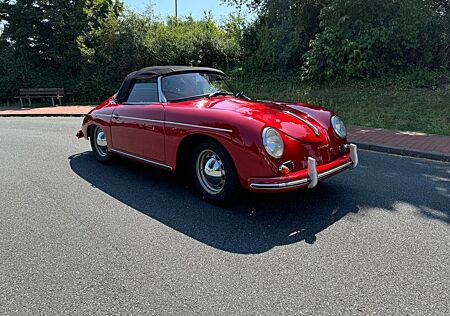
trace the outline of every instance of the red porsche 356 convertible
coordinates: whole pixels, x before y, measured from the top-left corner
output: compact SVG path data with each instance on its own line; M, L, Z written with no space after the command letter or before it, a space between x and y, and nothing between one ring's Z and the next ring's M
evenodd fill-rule
M354 168L358 163L357 147L346 140L346 128L342 120L331 111L322 107L303 104L252 100L241 93L235 93L229 85L223 72L212 68L173 66L145 68L129 74L116 94L94 109L87 115L77 136L89 139L96 158L101 162L107 162L116 154L140 161L172 172L179 171L189 172L196 187L203 196L210 201L223 202L235 199L242 187L253 191L274 192L291 190L306 187L313 188L320 181L344 170Z

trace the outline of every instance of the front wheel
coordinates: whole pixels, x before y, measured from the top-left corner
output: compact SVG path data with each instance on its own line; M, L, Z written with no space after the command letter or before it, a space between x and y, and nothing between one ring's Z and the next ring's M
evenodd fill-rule
M111 159L111 154L108 150L106 137L104 132L100 126L94 126L90 131L90 141L93 152L99 162L105 163L109 162Z
M209 141L199 144L194 148L192 158L191 165L192 177L196 188L204 198L211 202L225 204L232 203L238 199L241 189L237 173L231 158L224 148L218 144Z

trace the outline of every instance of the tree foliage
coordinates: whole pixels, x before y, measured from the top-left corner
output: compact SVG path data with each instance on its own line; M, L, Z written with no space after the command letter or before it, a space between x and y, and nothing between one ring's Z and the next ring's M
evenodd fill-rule
M302 71L304 80L328 80L341 77L346 78L381 76L385 73L407 69L412 67L421 68L450 67L450 0L262 0L224 0L235 5L246 5L259 14L255 21L246 29L243 44L245 58L244 63L249 70L266 71L298 69Z
M182 19L169 18L165 20L155 17L151 11L140 13L125 9L120 0L0 0L0 99L9 98L17 94L19 88L63 86L73 100L98 100L113 93L127 73L145 66L174 64L211 66L227 69L243 68L247 72L284 72L293 70L301 73L304 80L332 80L337 78L374 77L411 68L450 68L450 0L222 0L233 5L247 5L257 17L248 24L238 15L232 15L225 21L217 23L208 14L198 21L190 17Z
M286 70L300 67L303 61L303 56L308 49L310 40L313 39L319 30L319 14L323 5L323 1L319 0L255 0L246 2L241 0L230 0L229 2L241 5L245 3L258 13L256 20L245 30L242 45L244 49L245 57L245 65L247 70L262 71L269 71Z
M83 1L75 0L70 1L64 0L19 0L15 1L1 1L0 6L5 26L1 39L10 43L12 49L25 55L28 61L40 66L53 68L66 67L66 70L76 70L79 65L80 54L77 44L77 39L84 37L92 30L98 28L102 21L110 15L118 16L121 10L121 3L114 0L87 0Z
M325 80L340 77L345 78L379 76L386 72L404 69L409 66L428 67L438 67L448 65L448 56L439 51L441 46L448 47L449 28L444 26L448 16L440 8L448 8L448 1L401 0L373 0L369 2L362 0L335 0L322 10L320 17L323 29L311 43L310 49L305 56L304 77L308 79Z
M50 87L63 86L72 98L78 100L98 100L113 93L127 73L146 66L174 64L193 65L206 65L224 68L235 66L240 58L240 48L239 41L242 34L242 18L233 15L222 25L217 25L209 15L198 21L191 18L181 19L170 18L166 21L154 17L151 11L139 13L124 9L121 1L111 0L21 0L14 1L0 0L0 18L4 24L4 30L0 37L0 98L7 98L16 95L19 88L30 87Z

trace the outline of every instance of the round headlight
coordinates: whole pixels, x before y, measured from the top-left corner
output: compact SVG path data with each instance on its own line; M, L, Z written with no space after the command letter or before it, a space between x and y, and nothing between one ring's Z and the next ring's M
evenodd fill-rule
M341 118L337 116L333 116L331 119L331 122L334 130L338 136L344 139L347 137L347 132L346 127L344 123Z
M275 129L269 127L264 129L262 135L264 147L269 155L275 158L279 158L283 155L284 151L284 144L282 139L280 135Z

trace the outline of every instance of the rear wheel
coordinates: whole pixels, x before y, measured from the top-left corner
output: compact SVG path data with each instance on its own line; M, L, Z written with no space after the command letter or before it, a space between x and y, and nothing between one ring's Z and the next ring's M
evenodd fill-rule
M191 165L192 177L196 188L204 198L211 202L226 204L232 203L238 199L241 188L235 168L232 159L223 147L216 143L208 141L200 144L194 148L192 158Z
M90 140L92 149L98 161L105 163L109 162L111 159L111 154L108 150L106 137L104 132L100 126L95 126L90 129Z

